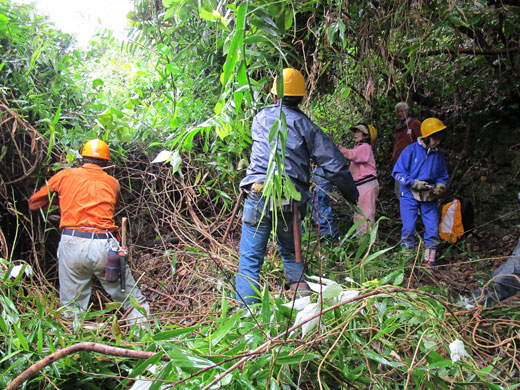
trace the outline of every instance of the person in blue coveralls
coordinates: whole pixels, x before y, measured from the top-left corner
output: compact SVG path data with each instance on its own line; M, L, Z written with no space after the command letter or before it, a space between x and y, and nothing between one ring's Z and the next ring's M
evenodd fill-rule
M406 147L399 157L394 167L392 175L400 184L400 213L403 225L401 235L401 247L407 249L411 249L415 246L416 223L419 210L425 227L424 240L426 247L424 258L424 265L430 269L436 266L435 260L437 247L439 239L439 217L437 199L445 193L448 177L444 154L438 148L440 144L446 137L446 127L441 120L434 118L428 118L421 123L421 135L416 142Z
M240 183L241 190L247 194L243 209L239 268L236 278L236 297L240 304L250 304L258 302L259 277L266 253L268 240L272 229L272 217L269 207L263 209L267 200L263 195L263 188L271 156L270 149L269 134L272 127L280 118L280 111L284 112L287 131L287 137L284 151L286 179L290 179L302 197L296 208L301 217L305 216L309 190L311 159L323 169L325 177L335 185L347 201L357 203L358 192L344 157L331 139L302 112L298 107L306 94L305 79L297 69L287 68L283 71L283 99L277 99L278 94L277 82L275 78L271 91L275 97L275 105L269 106L260 111L254 118L251 129L253 144L246 176ZM295 237L293 227L294 207L287 208L281 207L276 229L278 246L284 265L284 272L288 283L296 295L309 290L305 280L303 262L296 261L295 252ZM278 152L282 153L281 145L278 145Z

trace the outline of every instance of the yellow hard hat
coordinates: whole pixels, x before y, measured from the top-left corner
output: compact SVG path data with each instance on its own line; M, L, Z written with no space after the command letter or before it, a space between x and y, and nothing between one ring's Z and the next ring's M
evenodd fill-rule
M350 128L353 131L359 130L360 131L365 135L369 135L370 143L373 143L378 137L378 133L376 128L372 125L359 124Z
M293 68L284 68L283 71L283 76L284 96L305 96L306 94L305 80L301 72ZM274 95L278 96L277 89L277 77L275 77L271 91Z
M90 140L83 146L81 154L84 157L90 157L102 159L106 160L110 160L109 149L108 144L103 141L99 139Z
M370 142L372 143L377 140L378 136L378 134L377 130L373 125L369 124L368 126L370 135Z
M447 128L446 127L442 121L437 118L429 118L424 120L421 124L421 134L423 138L429 137L433 134L443 130Z

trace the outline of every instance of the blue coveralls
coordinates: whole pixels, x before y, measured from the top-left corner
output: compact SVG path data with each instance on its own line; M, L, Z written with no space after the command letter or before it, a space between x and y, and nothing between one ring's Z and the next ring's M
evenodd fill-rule
M401 235L401 246L404 248L413 248L415 242L416 222L419 208L425 229L424 240L427 247L433 249L437 248L439 237L439 218L437 201L419 201L414 198L410 186L414 184L414 180L420 180L425 181L435 186L439 184L447 185L448 181L448 174L443 153L437 148L432 149L423 147L420 138L416 142L406 147L401 154L396 163L393 170L392 175L400 184L400 212L403 225Z
M242 221L242 233L240 245L240 262L236 280L237 300L247 304L259 302L255 289L259 289L259 276L267 249L267 244L272 228L272 218L268 206L262 218L265 201L261 193L252 191L252 183L264 183L270 159L269 134L274 122L280 119L280 106L271 106L265 108L255 116L251 129L253 143L250 161L245 178L240 182L240 187L248 192L244 205L244 211ZM302 112L296 107L283 105L281 108L286 116L287 134L285 149L285 171L301 195L300 212L304 216L308 196L310 177L310 163L311 157L323 170L325 177L333 183L348 201L355 203L358 198L358 192L343 156L331 139ZM296 263L292 222L292 211L287 211L278 219L277 232L278 245L284 264L284 271L288 284L305 281L303 263Z

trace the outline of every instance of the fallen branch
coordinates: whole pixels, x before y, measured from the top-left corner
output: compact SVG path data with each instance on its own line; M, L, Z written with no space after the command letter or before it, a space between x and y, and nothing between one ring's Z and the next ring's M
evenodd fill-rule
M157 354L154 352L136 351L89 342L83 342L57 351L48 356L36 363L35 363L15 378L6 388L6 390L14 390L16 389L27 380L36 375L47 366L67 356L80 351L89 351L109 355L137 359L149 359ZM169 360L168 356L164 355L161 360Z

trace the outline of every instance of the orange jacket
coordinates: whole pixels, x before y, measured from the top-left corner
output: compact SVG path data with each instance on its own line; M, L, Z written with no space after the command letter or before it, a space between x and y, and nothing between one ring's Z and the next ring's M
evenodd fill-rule
M114 211L120 195L120 186L117 180L108 174L98 165L89 163L77 168L64 169L52 176L40 190L29 198L29 209L34 210L49 204L50 194L56 192L59 196L59 204L61 211L60 227L87 231L112 230L118 230L113 219Z

